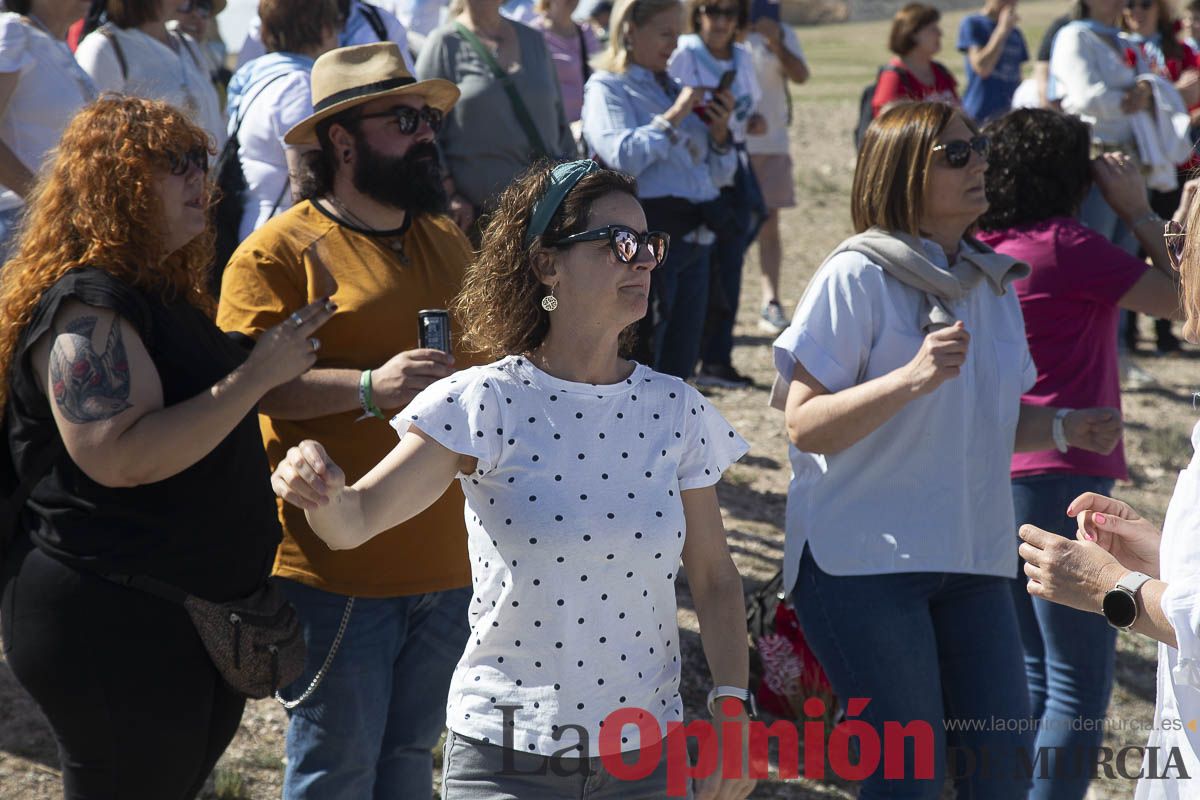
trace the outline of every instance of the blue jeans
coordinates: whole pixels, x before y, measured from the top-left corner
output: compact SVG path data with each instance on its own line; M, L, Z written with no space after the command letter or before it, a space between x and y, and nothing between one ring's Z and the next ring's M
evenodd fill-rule
M707 305L710 259L713 247L680 240L671 242L667 260L652 272L651 309L654 346L654 368L663 373L687 379L692 376L699 356L700 344Z
M724 297L725 311L709 320L702 343L701 360L708 365L732 365L733 333L737 315L745 254L748 243L744 238L727 236L718 239L712 249L713 269L712 281Z
M363 800L367 798L429 798L432 794L432 751L444 726L449 680L468 640L469 587L433 593L384 599L357 598L338 651L325 678L313 695L289 714L290 722L286 742L287 765L282 796L288 800ZM298 612L309 653L304 674L282 694L287 700L301 695L326 658L341 621L347 598L284 579L283 590Z
M1113 682L1116 634L1103 617L1031 597L1027 593L1024 572L1014 588L1015 605L1023 643L1032 717L1037 727L1036 746L1048 764L1046 779L1039 779L1041 768L1034 775L1033 800L1080 800L1087 792L1090 774L1087 767L1096 763L1097 748L1102 744L1103 730L1098 721L1106 717ZM1111 479L1077 475L1046 475L1014 479L1012 484L1017 524L1028 523L1074 540L1078 525L1064 513L1071 500L1086 491L1109 495L1114 483ZM1073 730L1088 727L1079 720L1096 720L1093 730Z
M1115 245L1131 255L1137 255L1139 245L1133 232L1121 220L1104 198L1097 186L1093 184L1080 207L1079 218L1082 223L1106 238Z
M1033 736L1014 725L993 725L992 719L1026 721L1029 696L1021 666L1020 641L1011 598L1012 579L964 574L920 572L836 577L820 570L806 546L792 597L807 641L824 668L841 703L860 697L871 701L857 718L867 721L884 742L885 723L927 722L932 730L934 767L932 781L915 779L913 746L906 746L903 778L885 779L882 765L860 784L859 800L882 798L939 799L947 767L947 745L955 748L951 769L960 797L976 800L1024 799L1029 783L1021 764ZM977 721L954 730L946 721Z

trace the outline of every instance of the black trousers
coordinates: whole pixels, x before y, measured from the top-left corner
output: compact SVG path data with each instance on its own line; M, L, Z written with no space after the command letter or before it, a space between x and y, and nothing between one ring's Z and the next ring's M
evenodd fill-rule
M57 738L66 800L175 800L195 797L239 726L245 700L223 683L182 607L77 571L35 549L26 540L9 553L0 581L3 591L0 614L5 656L17 681L29 692L49 721Z

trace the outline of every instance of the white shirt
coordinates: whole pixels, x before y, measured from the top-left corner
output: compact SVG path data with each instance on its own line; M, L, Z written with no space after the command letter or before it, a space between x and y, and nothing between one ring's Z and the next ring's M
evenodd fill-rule
M65 42L56 40L38 28L27 24L16 13L0 13L0 73L19 73L16 87L0 119L0 138L29 171L36 174L48 150L56 146L66 125L81 107L95 98L96 92L91 80L78 66ZM24 200L10 189L0 191L0 211L23 206Z
M767 121L767 132L760 136L748 135L746 141L748 151L752 154L789 154L789 81L780 59L767 48L764 37L754 31L746 35L745 45L750 52L761 96L756 108ZM780 23L783 47L798 58L804 59L802 47L793 26Z
M1133 143L1131 117L1120 109L1123 96L1135 83L1135 70L1128 65L1122 53L1101 37L1081 25L1072 23L1062 28L1055 38L1050 63L1050 73L1054 97L1061 100L1063 111L1079 117L1093 126L1093 138L1108 143Z
M1009 473L1021 394L1035 384L1036 371L1027 346L1021 309L1013 290L998 298L983 280L964 299L947 306L973 336L962 372L929 394L912 400L879 428L839 454L824 456L788 447L793 472L786 510L785 589L792 587L806 542L821 570L836 575L864 575L923 571L963 573L1014 577L1017 573L1016 531ZM788 329L774 342L777 372L789 383L798 361L832 394L876 378L909 364L924 341L918 325L922 294L891 277L859 252L843 252L824 265L812 279ZM922 239L926 257L945 268L948 260L939 245Z
M218 151L226 139L225 122L216 90L211 81L200 46L188 34L175 34L182 38L173 39L181 46L175 50L137 28L121 29L110 25L110 30L119 43L127 69L124 73L108 36L97 30L89 34L78 47L74 56L83 70L89 74L100 91L122 93L166 102L188 113L192 120L211 135Z
M345 27L339 35L338 46L343 47L375 43L380 41L359 2L353 2ZM408 34L404 26L389 9L371 3L375 6L387 36L387 40L398 44L410 74L415 72L408 44ZM237 68L266 52L261 39L261 19L256 13L250 21L246 36L237 57Z
M647 710L664 734L667 722L681 720L679 638L676 621L675 580L686 535L681 491L714 485L725 468L744 454L748 447L704 397L682 381L637 364L629 379L609 386L560 381L516 356L459 372L430 386L392 421L401 435L413 425L453 451L479 458L477 472L461 476L474 592L469 615L472 632L448 690L447 725L459 734L502 745L504 720L496 705L519 705L512 733L514 750L550 755L579 743L574 731L556 739L553 733L566 724L581 725L589 732L588 757L599 756L600 721L619 707ZM627 729L620 751L641 746L634 728Z
M1200 798L1200 733L1186 726L1200 720L1200 423L1192 431L1193 456L1187 468L1180 473L1165 519L1159 559L1161 578L1167 585L1161 600L1162 611L1175 630L1178 648L1158 643L1157 699L1152 730L1147 743L1148 752L1142 769L1158 778L1165 774L1179 779L1181 766L1189 776L1188 780L1139 780L1134 800L1185 800ZM1173 751L1177 752L1174 769L1166 771L1168 757ZM1148 757L1155 752L1156 766L1152 769Z
M239 229L239 240L243 240L269 219L292 206L285 147L283 138L287 131L312 114L311 89L311 74L306 70L297 70L291 74L278 78L263 88L250 87L245 100L253 100L247 109L238 133L238 154L247 186L243 199L243 213Z
M736 103L727 123L734 143L744 143L746 139L746 129L750 116L756 111L761 95L750 53L742 44L733 44L733 59L719 59L712 55L697 34L686 34L679 37L677 47L669 60L668 73L685 86L711 88L718 86L722 75L729 70L737 70L731 88ZM704 102L711 102L711 92L706 92Z

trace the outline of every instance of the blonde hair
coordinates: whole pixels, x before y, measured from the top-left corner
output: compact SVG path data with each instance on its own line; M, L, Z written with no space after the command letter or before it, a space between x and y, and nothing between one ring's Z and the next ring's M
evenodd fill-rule
M612 10L610 18L609 41L605 49L592 59L590 63L593 69L620 74L626 72L630 64L630 50L628 40L629 28L642 26L658 14L671 9L682 9L679 0L618 0Z
M1191 233L1186 237L1179 266L1180 282L1180 304L1185 315L1183 333L1186 340L1193 343L1200 342L1200 233ZM1185 230L1200 232L1200 203L1194 202L1189 211Z

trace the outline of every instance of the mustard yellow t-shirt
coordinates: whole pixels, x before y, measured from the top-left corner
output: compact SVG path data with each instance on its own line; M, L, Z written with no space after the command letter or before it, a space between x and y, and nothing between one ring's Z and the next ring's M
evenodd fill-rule
M255 337L289 317L295 310L331 293L338 310L316 334L323 344L315 368L377 369L395 354L418 347L418 310L447 307L458 291L472 252L466 238L446 216L411 216L402 230L384 235L360 230L338 222L310 202L302 202L270 221L247 238L234 253L224 273L217 322L221 328ZM284 537L276 555L275 574L330 592L367 597L403 596L460 587L471 583L461 493L456 481L428 511L352 550L332 551L312 532L301 509L279 501ZM295 422L260 416L260 425L272 470L289 449L305 438L320 442L353 483L395 447L397 436L387 422L373 417L358 421L362 411L357 410Z

